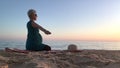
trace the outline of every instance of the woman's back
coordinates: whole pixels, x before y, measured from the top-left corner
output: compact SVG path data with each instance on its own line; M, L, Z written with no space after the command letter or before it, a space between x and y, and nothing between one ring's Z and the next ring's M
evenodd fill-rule
M28 33L27 37L26 48L27 50L36 49L36 47L40 46L42 43L42 37L39 33L39 29L37 28L32 27L32 22L34 21L29 21L27 24Z

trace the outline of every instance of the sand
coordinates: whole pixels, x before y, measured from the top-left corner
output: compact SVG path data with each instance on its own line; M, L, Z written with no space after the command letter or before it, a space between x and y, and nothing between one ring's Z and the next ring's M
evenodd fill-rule
M6 52L2 50L0 50L0 68L120 68L120 51L100 50L83 50L80 52L69 52L57 50L56 52L56 50L48 52L46 51L33 52L29 52L28 54L12 52Z

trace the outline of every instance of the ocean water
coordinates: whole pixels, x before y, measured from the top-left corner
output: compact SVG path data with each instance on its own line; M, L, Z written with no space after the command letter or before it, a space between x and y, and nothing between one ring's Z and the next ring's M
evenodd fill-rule
M67 49L68 45L73 44L77 45L78 49L82 49L81 50L85 49L89 49L102 50L120 50L120 42L105 42L91 41L61 41L63 40L59 41L58 40L54 41L47 40L42 42L49 45L53 48L51 49L58 50L63 50ZM23 41L13 41L7 40L9 41L0 41L0 49L4 49L6 47L12 48L25 49L25 43L27 42Z

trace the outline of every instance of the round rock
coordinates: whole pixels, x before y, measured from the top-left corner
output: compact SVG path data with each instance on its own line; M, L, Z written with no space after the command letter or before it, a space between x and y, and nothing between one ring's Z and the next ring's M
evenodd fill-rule
M71 44L68 46L68 50L71 51L77 50L77 45L73 44Z

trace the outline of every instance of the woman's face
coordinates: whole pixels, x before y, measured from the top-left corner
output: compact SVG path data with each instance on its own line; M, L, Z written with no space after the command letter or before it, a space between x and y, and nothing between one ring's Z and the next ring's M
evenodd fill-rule
M30 18L33 20L37 20L37 15L38 14L34 13L32 14L31 14Z

